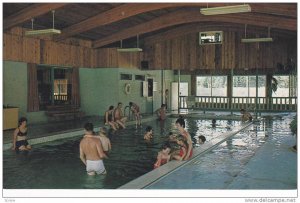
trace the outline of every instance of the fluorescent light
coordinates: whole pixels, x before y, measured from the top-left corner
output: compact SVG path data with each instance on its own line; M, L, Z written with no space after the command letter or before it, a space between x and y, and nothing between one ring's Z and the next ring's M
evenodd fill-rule
M144 50L140 48L118 48L117 51L120 52L141 52Z
M241 39L241 42L245 43L260 42L272 42L273 40L274 39L269 37L267 38L249 38Z
M240 5L228 6L220 7L202 8L200 9L200 13L204 15L216 15L223 14L238 13L247 12L251 12L251 6L248 4L242 4L244 5Z
M26 36L37 35L46 35L57 34L61 34L61 30L53 29L43 29L41 30L34 30L26 31L25 34Z

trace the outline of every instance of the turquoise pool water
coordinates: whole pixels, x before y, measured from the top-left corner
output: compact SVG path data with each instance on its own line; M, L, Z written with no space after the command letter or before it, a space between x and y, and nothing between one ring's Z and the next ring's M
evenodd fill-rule
M103 176L88 176L85 171L85 167L79 158L79 143L82 136L47 143L34 146L32 152L16 154L15 152L8 150L3 152L3 189L114 189L152 170L157 154L162 144L167 138L168 131L176 131L174 123L177 118L168 118L163 127L156 121L145 123L141 129L136 129L130 126L126 129L118 131L110 135L112 146L112 151L108 159L104 161L108 174ZM261 123L233 137L202 157L190 163L190 167L185 167L179 170L188 170L188 176L192 176L196 181L185 188L221 188L220 182L230 182L228 178L236 177L242 169L253 156L258 148L270 139L264 135L275 132L277 128L277 122L282 118L277 118L277 120L272 119L265 123ZM211 120L200 120L196 118L187 118L186 121L188 130L194 138L194 143L196 137L202 134L205 135L208 141L215 138L221 134L240 125L240 121L233 121L217 120L217 128L211 128ZM148 188L169 188L171 189L182 188L180 183L172 182L173 179L166 178L158 185L153 185ZM154 129L154 139L150 142L143 141L143 135L147 125L151 125ZM292 135L281 133L278 139L279 143L286 136ZM280 125L288 126L289 120L285 123L280 122ZM202 147L195 143L193 147ZM201 183L199 186L199 178L201 178Z
M264 122L257 123L224 142L211 151L195 159L185 166L173 172L166 177L148 186L147 189L297 189L297 154L289 149L295 144L295 140L289 128L289 124L293 120L291 115L284 116L266 117ZM185 181L181 181L183 176Z
M116 188L148 172L153 169L153 164L156 159L157 153L160 149L161 145L167 138L168 132L172 131L176 132L175 125L176 118L168 118L166 122L162 125L156 121L143 124L142 128L136 130L132 125L126 129L117 131L110 135L112 146L112 151L108 158L104 162L108 173L104 176L99 176L91 177L86 175L85 167L79 158L79 144L81 136L68 139L60 140L37 145L34 146L32 151L18 154L10 150L4 151L3 156L3 188L8 189L86 189L100 188L107 189ZM218 128L211 128L210 121L187 118L187 127L191 133L195 136L205 133L208 141L222 132L228 131L221 126L227 126L227 121L218 121ZM143 141L143 135L148 124L154 128L154 139L149 142ZM235 122L230 125L239 125L239 122Z

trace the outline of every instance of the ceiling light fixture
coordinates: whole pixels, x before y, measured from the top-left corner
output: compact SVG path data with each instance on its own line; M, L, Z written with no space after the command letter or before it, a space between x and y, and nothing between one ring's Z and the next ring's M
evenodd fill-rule
M268 37L264 38L247 38L246 35L246 31L247 25L245 25L245 38L241 39L241 42L246 43L262 42L272 42L273 40L274 39L270 37L270 26L268 29Z
M200 11L201 14L206 15L212 15L227 14L236 13L251 12L251 6L248 4L244 4L242 5L227 6L221 7L201 8Z
M31 19L32 23L32 30L28 31L25 32L25 36L40 35L46 35L61 34L61 30L55 29L54 26L54 18L55 10L52 10L53 20L53 28L49 29L33 30L33 23L34 19Z
M137 35L137 47L129 48L123 48L122 45L122 40L120 41L121 45L121 47L116 50L119 52L141 52L144 50L140 48L139 47L139 35Z

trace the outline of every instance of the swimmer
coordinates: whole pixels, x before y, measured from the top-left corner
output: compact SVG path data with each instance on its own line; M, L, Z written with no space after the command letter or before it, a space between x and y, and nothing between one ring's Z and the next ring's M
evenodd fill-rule
M86 165L86 170L88 175L105 174L106 174L106 170L102 159L107 158L107 157L103 151L103 150L102 146L100 141L99 143L99 139L94 136L93 125L92 123L86 123L84 126L85 131L85 135L83 138L80 142L80 158L82 162Z
M144 133L144 138L145 140L149 140L153 138L153 130L151 126L147 126L146 131L145 135Z

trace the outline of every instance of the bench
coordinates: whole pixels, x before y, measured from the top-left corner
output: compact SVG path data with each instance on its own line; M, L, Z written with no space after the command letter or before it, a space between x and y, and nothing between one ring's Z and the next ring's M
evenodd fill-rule
M84 116L84 112L81 111L79 107L72 105L54 105L52 106L47 106L46 109L45 113L48 117L49 120L61 121L62 120L69 120L80 119Z

